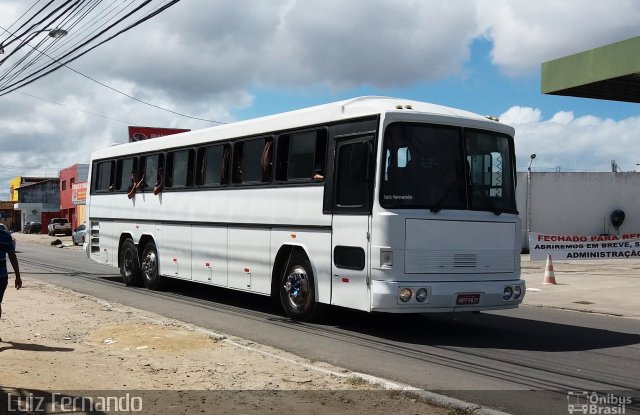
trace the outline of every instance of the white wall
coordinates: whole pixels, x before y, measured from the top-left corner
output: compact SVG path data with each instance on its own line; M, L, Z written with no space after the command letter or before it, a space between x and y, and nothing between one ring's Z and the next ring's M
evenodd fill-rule
M527 228L533 232L578 235L587 235L607 233L617 234L610 222L610 213L617 209L624 210L626 217L620 229L619 233L640 233L640 173L609 173L601 172L579 173L546 173L532 172L530 179L530 198L527 204L527 189L528 181L526 173L518 173L517 202L523 225L523 247L528 247L527 236ZM529 205L530 215L527 215L527 205Z

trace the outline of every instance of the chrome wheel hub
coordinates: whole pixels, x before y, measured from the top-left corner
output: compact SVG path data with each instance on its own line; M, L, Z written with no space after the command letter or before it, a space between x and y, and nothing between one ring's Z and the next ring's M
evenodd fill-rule
M291 305L295 307L302 307L307 303L309 291L308 286L309 280L306 271L303 267L295 266L287 276L284 287L286 292L288 293L288 298Z

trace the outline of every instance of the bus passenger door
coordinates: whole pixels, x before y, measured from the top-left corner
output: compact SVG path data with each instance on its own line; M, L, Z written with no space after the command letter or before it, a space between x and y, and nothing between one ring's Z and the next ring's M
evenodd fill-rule
M370 267L369 250L370 214L372 199L371 194L373 186L373 136L369 135L336 142L336 149L333 202L332 237L332 304L366 311L370 310L370 298L369 273Z

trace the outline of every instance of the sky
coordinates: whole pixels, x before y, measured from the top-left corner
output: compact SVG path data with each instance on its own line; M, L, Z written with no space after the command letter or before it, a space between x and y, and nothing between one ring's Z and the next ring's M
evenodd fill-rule
M96 49L69 65L78 72L147 102L206 121L176 115L136 101L64 68L15 92L0 97L0 200L8 200L9 180L17 175L57 177L59 170L77 163L88 163L92 152L115 143L126 142L128 125L197 129L217 125L212 121L233 122L365 95L382 95L435 103L497 117L516 128L517 171L525 171L534 152L537 156L532 166L533 171L610 171L614 159L622 171L640 170L640 108L638 104L546 95L541 94L541 63L640 35L640 2L633 0L463 0L341 0L183 0L152 19ZM0 4L0 26L8 27L33 3L20 0L3 0Z

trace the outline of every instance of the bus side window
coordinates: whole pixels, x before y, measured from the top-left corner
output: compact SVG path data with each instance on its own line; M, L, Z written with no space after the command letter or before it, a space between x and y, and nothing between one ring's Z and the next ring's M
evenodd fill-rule
M272 138L261 138L259 139L252 139L241 142L235 144L234 151L233 183L265 183L271 181L272 159Z
M265 140L260 161L260 167L262 175L261 182L271 182L272 162L272 140Z
M116 181L115 186L115 190L119 191L126 190L130 184L131 180L131 173L136 171L137 164L137 160L134 156L134 158L130 158L118 160L117 164Z
M242 161L243 163L244 142L238 142L234 144L233 158L232 179L233 183L242 183L243 179L243 168Z
M197 149L196 163L195 185L200 186L204 185L205 181L206 165L207 167L206 161L207 147L202 147Z
M190 187L193 182L193 150L189 149L171 152L167 154L167 159L164 185L168 188L179 188Z
M324 176L326 151L326 135L323 129L316 131L311 131L280 136L278 144L277 179L281 181L307 181L313 179L317 181L323 180Z
M144 159L144 179L143 188L148 188L153 189L157 181L158 177L158 171L163 169L164 165L164 159L163 154L151 154L153 155L148 155L141 158L141 163Z
M220 184L223 185L229 184L229 173L231 150L231 145L226 143L223 147L223 154L222 163L220 171L221 171L220 180Z
M311 179L313 175L315 167L314 163L316 142L316 132L307 132L300 134L293 134L289 142L289 147L287 169L287 180L304 179Z
M327 139L326 130L322 130L317 133L315 146L314 165L314 175L311 177L316 181L324 179L325 173L326 155Z
M230 144L223 144L205 147L198 150L197 175L197 185L215 186L228 184L227 178L228 176L227 172L229 160L230 148Z
M98 162L95 177L94 191L108 191L114 182L115 168L115 162L113 161Z

